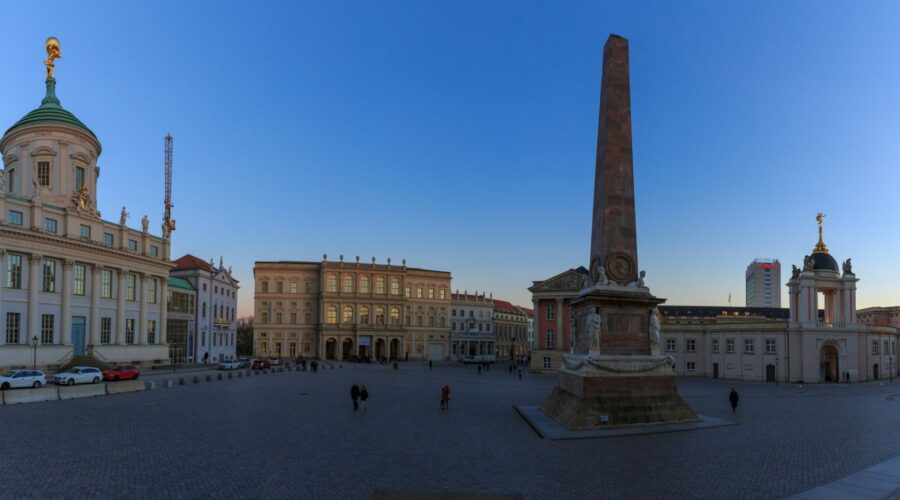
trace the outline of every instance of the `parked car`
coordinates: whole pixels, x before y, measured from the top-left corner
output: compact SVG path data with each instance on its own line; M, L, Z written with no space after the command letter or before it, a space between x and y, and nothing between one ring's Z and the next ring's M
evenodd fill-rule
M45 374L38 370L17 369L0 376L0 390L5 390L13 388L29 387L38 388L47 384Z
M86 383L98 383L102 380L103 374L98 368L81 366L76 366L62 372L57 373L51 380L58 385L70 385Z
M251 369L264 369L269 368L269 363L266 359L262 358L254 358L251 362Z
M248 358L244 357L240 357L242 358L238 358L239 368L245 368L249 367L250 362L249 362Z
M105 381L113 381L135 379L139 378L140 371L138 367L133 365L121 365L109 370L102 371L103 379Z
M279 365L283 364L280 358L273 357L269 357L268 359L268 363L273 366Z
M238 360L223 360L218 365L218 370L235 370L240 368L240 364Z

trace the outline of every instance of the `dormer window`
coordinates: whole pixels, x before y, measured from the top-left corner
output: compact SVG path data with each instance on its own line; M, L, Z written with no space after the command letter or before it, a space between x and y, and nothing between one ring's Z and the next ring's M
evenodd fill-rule
M40 186L50 186L50 162L37 162L37 176L38 182Z
M75 172L75 186L76 190L81 190L84 186L84 181L85 177L84 176L85 172L84 168L80 167L76 167Z

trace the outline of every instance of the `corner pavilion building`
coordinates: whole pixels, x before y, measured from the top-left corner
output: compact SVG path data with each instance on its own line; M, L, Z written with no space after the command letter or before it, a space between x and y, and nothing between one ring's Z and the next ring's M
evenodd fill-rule
M57 96L52 60L58 56L58 42L48 39L46 93L39 106L10 127L0 139L0 151L4 166L0 181L0 317L3 329L0 335L0 369L28 366L56 369L69 364L125 362L144 365L168 363L168 351L165 341L167 281L170 267L168 234L162 237L150 235L148 219L144 216L141 229L129 228L124 206L117 222L102 219L97 207L101 144L94 132L62 106Z
M705 306L658 306L662 316L661 349L675 359L674 369L678 375L747 380L809 383L876 380L898 375L897 349L900 315L899 308L872 308L856 311L857 279L849 258L840 267L823 241L819 218L819 240L801 268L795 266L788 284L789 308ZM531 287L536 311L536 333L540 347L533 355L531 369L538 372L551 372L558 369L560 354L568 351L571 340L571 314L568 303L578 296L583 268L571 270L544 281L538 281Z

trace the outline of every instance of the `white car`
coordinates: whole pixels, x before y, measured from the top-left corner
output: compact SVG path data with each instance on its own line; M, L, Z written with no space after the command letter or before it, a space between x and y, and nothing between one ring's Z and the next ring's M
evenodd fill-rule
M237 360L227 360L219 362L218 366L218 370L236 370L240 368L240 362Z
M34 388L38 388L47 383L44 373L38 370L17 369L0 376L0 390L6 390L12 388L30 387Z
M59 385L70 385L86 383L99 383L102 379L102 373L99 368L80 366L76 366L58 373L53 377L52 381Z

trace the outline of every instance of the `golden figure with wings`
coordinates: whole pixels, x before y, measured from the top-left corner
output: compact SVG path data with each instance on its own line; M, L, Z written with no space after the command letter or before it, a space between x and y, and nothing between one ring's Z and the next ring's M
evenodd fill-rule
M47 60L43 61L47 68L47 78L54 78L54 59L61 58L60 45L58 39L54 37L50 37L45 41L45 46L48 56Z

